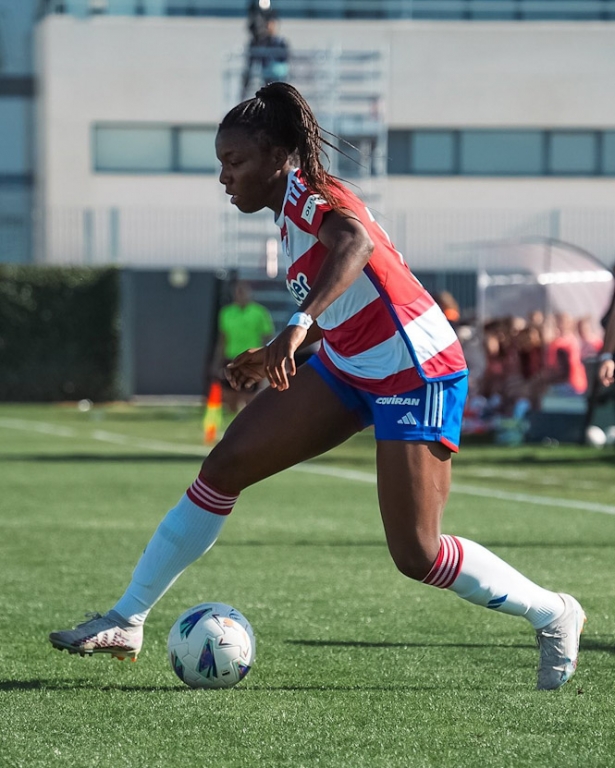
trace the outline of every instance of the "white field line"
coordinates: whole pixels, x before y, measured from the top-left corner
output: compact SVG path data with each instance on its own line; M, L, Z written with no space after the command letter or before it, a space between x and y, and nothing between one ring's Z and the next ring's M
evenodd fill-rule
M15 429L52 435L64 437L77 437L77 432L71 428L54 425L49 423L26 420L10 418L2 418L0 421L0 426L11 429Z
M147 439L142 439L116 433L107 432L102 430L95 430L89 433L85 432L80 432L72 428L59 426L43 422L10 418L0 418L0 427L44 434L68 438L90 439L125 446L131 448L139 448L147 450L161 451L199 457L203 457L209 453L209 449L205 447L164 442Z
M148 450L174 453L182 455L193 456L202 458L208 454L210 449L202 446L178 444L146 439L134 438L130 436L98 430L94 430L89 436L93 439L98 441L122 445L133 448L138 448Z
M81 434L76 430L47 423L20 419L0 418L0 427L70 438L82 438L148 450L174 453L188 456L203 457L210 451L204 447L144 439L100 430L95 430L88 434ZM457 483L453 483L451 489L453 493L549 507L562 508L615 515L615 506L586 501L518 493ZM376 484L376 473L333 467L313 462L308 462L289 468L293 471L332 477L371 484Z
M478 487L469 485L453 483L451 489L453 493L492 498L500 500L518 502L543 506L572 509L615 515L615 506L580 500L575 500L546 496L538 496L527 494L502 491L495 489Z

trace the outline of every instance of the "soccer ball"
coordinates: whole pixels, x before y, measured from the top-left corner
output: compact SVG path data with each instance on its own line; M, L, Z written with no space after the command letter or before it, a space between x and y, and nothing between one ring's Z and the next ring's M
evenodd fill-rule
M591 425L587 427L585 434L586 443L593 447L603 447L608 441L607 435L605 433L601 428L595 425Z
M190 608L181 615L170 630L167 646L170 663L175 673L184 683L193 688L230 688L243 679L250 669L255 657L255 639L250 623L237 609L222 603L203 603Z

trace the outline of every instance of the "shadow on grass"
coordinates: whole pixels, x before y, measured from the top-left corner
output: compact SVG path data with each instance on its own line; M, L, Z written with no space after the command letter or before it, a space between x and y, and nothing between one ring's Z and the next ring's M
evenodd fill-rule
M513 454L508 456L503 455L499 456L487 455L475 458L463 457L456 459L455 469L458 475L463 473L463 467L478 466L483 467L487 466L506 465L506 467L525 466L530 465L534 468L551 465L562 466L569 464L579 465L585 463L615 463L615 452L608 450L599 452L595 451L586 456L574 455L563 456L555 454L551 457L538 456L534 454L529 454L517 456Z
M380 539L359 541L345 540L283 540L278 539L266 541L256 540L239 541L221 540L216 543L216 547L276 547L327 547L336 548L371 547L386 548L386 542ZM612 548L615 546L615 540L608 540L585 542L574 541L545 543L541 541L531 542L509 542L503 541L486 542L481 540L480 544L489 549L529 549L538 548L546 550L568 549L577 550Z
M435 648L500 649L508 649L512 648L523 649L536 649L535 643L514 642L510 643L461 643L452 641L439 643L429 642L392 642L380 641L376 642L358 641L324 640L286 640L286 644L313 647L372 648L419 648L424 649ZM609 636L608 641L597 638L581 638L581 652L604 652L615 654L615 639Z
M114 684L103 684L90 681L66 680L35 680L0 680L0 691L32 690L77 690L122 691L131 692L135 691L152 692L162 691L167 692L183 692L187 690L186 686L176 685L136 685Z
M38 463L85 462L106 462L124 461L128 458L135 462L151 462L158 461L179 462L192 461L203 457L200 446L195 444L193 452L167 454L162 448L160 453L150 452L143 454L129 453L131 446L127 444L128 453L120 454L89 453L27 454L0 454L0 462L34 462ZM484 467L504 465L508 468L531 466L535 468L552 465L559 466L599 463L615 464L615 453L610 451L585 457L567 456L548 458L538 457L534 455L499 457L487 456L475 459L465 457L456 459L454 479L463 479L463 468L475 466ZM323 454L317 458L316 464L338 467L342 464L342 469L356 469L375 473L376 469L374 462L361 457L342 456ZM494 478L487 477L481 479L488 481Z
M184 695L224 695L233 690L235 695L243 693L285 691L292 692L311 691L372 692L402 692L436 690L442 690L442 684L426 685L422 684L410 685L343 685L338 684L320 685L244 685L231 689L203 689L196 691L184 685L162 685L158 686L146 685L140 686L134 685L112 684L103 685L90 681L78 681L70 680L56 681L42 680L4 681L0 680L0 691L68 691L87 690L103 692L120 691L118 692L173 693ZM479 690L477 686L458 686L454 688L472 689Z
M25 462L46 463L69 463L76 462L80 463L93 462L131 462L171 462L176 463L201 461L205 456L200 455L196 446L194 455L188 453L184 454L170 454L160 453L134 454L129 452L122 454L85 454L81 453L45 454L14 454L0 455L0 462Z
M0 680L0 693L4 691L88 691L113 692L172 693L186 695L193 693L191 689L181 684L141 685L131 685L115 683L105 684L89 680L62 680L32 679L30 680ZM285 644L321 648L331 647L342 648L415 648L426 650L430 648L503 649L515 648L536 650L534 643L513 643L501 644L485 643L383 642L328 640L285 640ZM239 693L271 691L296 691L387 692L402 692L436 690L442 690L441 683L430 685L341 685L337 684L323 685L251 685L241 686L233 690ZM581 653L604 652L615 654L615 641L609 637L608 643L599 638L589 638L581 640ZM456 689L481 690L480 686L452 686ZM214 691L206 692L215 695Z
M523 649L527 648L536 649L535 643L510 643L506 644L482 643L470 643L448 642L437 643L431 642L395 642L379 641L375 642L359 641L315 640L286 640L286 644L314 647L372 648L418 648L426 650L430 648L473 648L478 649L491 648L489 649L500 648L505 649L516 648Z

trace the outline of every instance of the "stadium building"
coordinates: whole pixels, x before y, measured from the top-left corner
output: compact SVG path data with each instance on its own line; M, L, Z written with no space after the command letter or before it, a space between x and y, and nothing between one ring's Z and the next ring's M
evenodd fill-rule
M341 145L348 157L332 155L333 170L356 185L413 268L426 276L428 287L445 287L444 273L478 270L487 243L551 237L585 250L609 267L615 259L615 101L612 97L615 63L615 0L277 0L272 4L291 49L288 78L306 94L324 126L351 143ZM218 182L213 140L220 116L240 99L248 36L245 0L49 0L16 4L1 0L2 68L0 83L0 244L2 261L74 264L115 264L142 267L244 268L276 273L277 233L269 215L241 217L230 207ZM463 304L474 301L475 279L454 283Z

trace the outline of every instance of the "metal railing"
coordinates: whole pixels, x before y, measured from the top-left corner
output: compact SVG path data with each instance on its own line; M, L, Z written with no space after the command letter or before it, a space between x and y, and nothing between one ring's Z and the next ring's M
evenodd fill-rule
M246 217L227 206L219 209L104 208L100 209L54 208L34 216L38 231L32 233L37 247L36 261L55 264L96 265L114 264L145 268L183 266L225 270L241 268L260 270L264 275L267 267L269 240L279 240L279 232L268 212ZM539 237L563 240L587 251L610 267L615 261L615 209L567 209L545 211L509 209L500 210L392 209L384 216L374 213L412 268L432 271L474 269L480 267L479 244L498 240ZM23 221L25 235L29 224Z
M615 0L273 0L271 7L282 18L376 19L489 20L615 20ZM64 13L81 16L100 14L245 17L249 3L245 0L44 0L41 6L41 14Z

